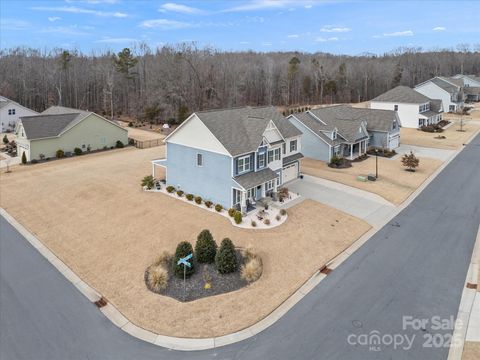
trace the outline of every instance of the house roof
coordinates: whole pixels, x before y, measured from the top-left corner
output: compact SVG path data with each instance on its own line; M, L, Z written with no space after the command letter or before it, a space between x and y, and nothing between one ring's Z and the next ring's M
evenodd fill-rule
M442 100L438 99L432 99L430 103L430 110L439 113L443 112L442 111Z
M282 163L283 167L284 166L291 163L304 157L303 154L299 153L297 153L283 158Z
M6 106L11 102L7 100L8 101L0 101L0 109Z
M431 100L431 99L409 87L403 86L398 86L380 95L371 101L390 102L407 103L420 104L425 103Z
M464 82L463 78L445 77L441 77L442 80L446 80L446 81L451 83L459 87L463 87L464 86Z
M458 91L458 86L453 84L453 83L441 78L437 77L436 77L427 81L427 82L431 82L451 94L452 94Z
M234 180L245 189L248 189L264 183L268 181L272 180L278 177L278 174L269 168L264 169L259 171L254 172L250 172L246 174L235 177L234 176Z
M465 87L464 90L465 94L472 95L479 95L480 93L480 87Z
M272 120L284 139L285 138L301 135L301 132L271 106L265 107L246 107L203 111L195 113L198 117L227 150L233 156L255 151L261 143L263 139L263 134L270 121Z
M27 138L31 140L58 136L61 133L68 127L74 123L82 119L84 116L79 113L70 113L68 114L57 114L53 115L43 114L32 116L21 117L20 119L24 129Z
M392 110L370 109L352 108L353 113L358 115L363 120L367 122L367 131L380 131L387 132L392 129L393 122L396 118L396 112Z
M90 112L82 110L67 107L59 106L52 106L42 112L41 115L51 115L66 114L70 114L74 113L86 115L90 113Z
M0 96L0 109L10 104L11 105L16 105L23 108L28 110L33 113L37 113L37 112L26 107L18 103L3 96Z

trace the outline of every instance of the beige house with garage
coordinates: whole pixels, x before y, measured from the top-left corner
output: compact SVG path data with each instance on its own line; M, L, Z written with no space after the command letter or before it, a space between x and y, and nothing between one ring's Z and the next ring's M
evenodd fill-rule
M80 148L84 152L110 148L116 146L117 141L121 141L125 146L128 142L128 130L113 122L102 117L95 113L81 110L54 106L35 116L28 116L20 118L15 131L17 138L17 152L20 157L24 152L27 160L55 157L57 150L62 149L66 154L73 153L75 148Z

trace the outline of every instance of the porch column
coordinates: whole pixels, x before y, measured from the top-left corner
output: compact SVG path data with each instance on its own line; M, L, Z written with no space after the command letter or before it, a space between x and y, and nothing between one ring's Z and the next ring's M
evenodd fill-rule
M242 212L246 212L247 208L246 199L246 191L241 191L240 202L241 210Z
M155 180L155 165L156 164L152 163L152 176Z
M353 160L353 144L350 144L350 159Z

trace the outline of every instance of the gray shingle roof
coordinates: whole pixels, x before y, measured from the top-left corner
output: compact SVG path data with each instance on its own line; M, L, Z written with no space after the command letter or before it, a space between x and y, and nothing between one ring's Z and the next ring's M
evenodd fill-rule
M265 107L246 107L203 111L195 113L198 117L229 152L233 156L255 151L262 141L264 132L270 120L272 120L284 138L301 135L301 132L271 106Z
M380 131L387 132L392 130L393 122L396 118L396 114L395 111L391 110L369 109L352 108L354 114L358 114L361 119L367 122L367 131Z
M6 106L11 102L8 101L0 101L0 109Z
M453 84L452 83L440 78L436 77L429 80L430 81L436 85L443 89L451 94L458 92L458 87Z
M23 117L20 118L22 124L27 138L31 140L34 139L53 137L57 136L64 130L72 124L82 119L85 115L77 113L70 113L68 114L44 115L43 114L39 115Z
M430 110L439 113L443 111L441 111L442 107L442 100L438 99L432 99L430 103Z
M371 100L371 101L390 102L407 103L420 104L425 103L431 100L431 99L424 95L408 87L404 86L398 86L386 92Z
M52 115L65 114L69 114L74 113L87 115L90 112L86 111L67 107L57 106L52 106L42 112L41 114L44 115Z
M304 155L300 153L296 153L296 154L291 155L283 158L282 163L283 167L284 166L295 161L300 159L304 157Z
M248 189L264 183L271 180L275 179L279 175L269 168L268 168L255 172L250 172L246 174L235 177L233 179L245 189Z

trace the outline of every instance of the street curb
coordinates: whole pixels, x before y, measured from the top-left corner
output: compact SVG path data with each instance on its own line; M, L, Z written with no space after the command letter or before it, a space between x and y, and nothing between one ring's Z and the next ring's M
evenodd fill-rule
M239 342L254 336L268 328L281 318L324 279L326 275L317 270L304 284L271 313L254 325L234 333L218 337L198 339L173 337L160 335L144 329L132 323L113 305L109 303L100 310L113 324L132 336L155 345L174 350L191 351L212 349ZM99 293L82 280L65 264L59 259L31 233L19 223L4 209L0 207L0 214L49 261L85 296L92 302L98 301L101 297ZM401 204L392 212L383 225L373 227L343 251L329 261L326 265L329 269L335 269L364 244L377 232L397 215L417 197L464 148L460 147L416 190ZM466 143L470 142L480 131L479 130L470 137Z
M468 270L463 290L458 312L452 337L448 356L447 360L461 360L463 354L464 346L468 328L469 321L477 290L472 288L468 288L466 284L478 284L478 267L480 264L480 226L479 226L470 264Z

